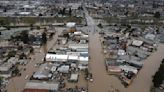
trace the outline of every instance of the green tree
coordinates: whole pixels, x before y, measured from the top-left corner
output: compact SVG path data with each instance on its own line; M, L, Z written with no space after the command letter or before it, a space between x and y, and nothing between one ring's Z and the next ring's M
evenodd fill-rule
M159 87L162 83L164 80L164 58L162 61L162 64L161 64L159 69L155 74L153 77L153 83L155 87Z
M21 41L23 41L24 44L27 44L29 41L28 32L26 31L22 31L22 33L20 35L21 39L20 37Z
M43 32L42 35L42 44L46 44L47 40L47 36L46 32Z
M154 17L156 18L160 18L161 16L160 12L155 12Z
M69 8L69 16L73 15L72 14L72 10L73 9Z

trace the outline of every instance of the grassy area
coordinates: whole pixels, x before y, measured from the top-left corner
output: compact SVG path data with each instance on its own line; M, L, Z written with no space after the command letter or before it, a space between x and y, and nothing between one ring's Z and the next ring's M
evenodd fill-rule
M21 18L17 17L0 17L0 25L6 26L7 25L19 23L29 24L42 23L56 23L54 22L60 23L62 23L65 22L63 23L68 22L77 22L75 23L80 24L81 23L83 18L79 17L75 17L71 16L73 17L19 17Z
M159 19L157 19L153 17L127 17L123 18L113 17L105 17L103 18L94 18L97 19L101 19L107 22L108 23L116 23L127 24L131 23L132 24L142 24L140 25L149 24L159 24L158 21L160 20L164 20L164 18L163 17ZM146 20L152 20L155 22L153 23L143 23L145 22L142 22ZM139 21L136 20L143 20L139 22ZM132 22L129 22L130 21Z

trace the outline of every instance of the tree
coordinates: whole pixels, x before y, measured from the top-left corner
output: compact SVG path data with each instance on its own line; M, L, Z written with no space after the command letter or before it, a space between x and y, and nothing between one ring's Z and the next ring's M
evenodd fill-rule
M66 8L63 8L62 13L62 15L65 15L65 12Z
M15 57L16 53L16 51L10 51L7 56L7 57L11 58L9 57Z
M100 22L97 26L100 28L103 28L102 24Z
M46 32L43 32L42 35L42 44L46 44L47 40L47 36Z
M158 87L163 83L164 79L164 60L163 58L162 63L160 66L159 70L157 71L153 77L153 83L155 87Z
M18 46L17 50L18 49L19 50L23 50L23 46Z
M33 53L34 52L34 48L32 46L30 49L30 53Z
M40 26L37 26L37 30L40 30Z
M23 31L23 33L22 31L20 35L21 39L20 37L21 41L23 41L24 44L27 44L29 41L28 32L27 31Z
M161 16L160 12L155 12L154 17L156 18L160 18Z
M39 16L43 16L43 14L39 13Z
M34 28L33 24L30 24L30 30L33 30L34 29L33 26Z
M69 13L70 17L72 14L72 10L73 9L69 8Z
M23 58L27 59L27 55L26 57L25 53L22 53L19 57L19 59L25 59Z

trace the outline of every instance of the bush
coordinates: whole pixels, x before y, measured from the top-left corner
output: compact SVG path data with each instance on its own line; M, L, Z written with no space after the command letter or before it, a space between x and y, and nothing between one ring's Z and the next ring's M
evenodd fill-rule
M162 83L164 80L164 58L162 61L162 64L161 64L159 69L155 74L153 77L153 83L155 87L159 87Z

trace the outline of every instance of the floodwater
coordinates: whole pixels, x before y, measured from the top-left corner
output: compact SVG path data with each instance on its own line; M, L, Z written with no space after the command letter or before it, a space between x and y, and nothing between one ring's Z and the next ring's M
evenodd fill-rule
M88 88L89 92L150 92L150 88L152 85L152 77L158 69L164 56L164 44L160 44L157 51L153 53L145 60L144 61L145 63L143 67L140 71L139 73L132 83L128 88L126 88L122 85L120 80L117 77L113 76L107 74L105 67L104 58L100 40L99 39L99 34L95 32L95 28L96 30L100 30L95 24L94 20L89 15L87 11L85 11L86 18L88 26L88 29L92 31L90 34L89 51L91 59L90 58L89 66L89 70L93 75L94 82L90 83L89 82Z
M61 29L58 29L59 32L56 33L56 36L55 34L52 40L47 42L47 45L46 45L39 49L41 50L38 51L34 53L36 54L32 55L31 54L31 58L32 58L26 66L23 67L26 68L26 71L21 71L22 75L19 77L14 77L9 80L9 83L7 87L7 92L22 92L22 91L24 88L26 83L29 79L30 77L31 75L32 77L33 72L37 71L39 69L34 66L36 63L41 63L43 58L44 58L45 54L47 51L48 50L52 47L53 47L53 46L57 40L58 34L62 33L61 32ZM29 77L26 81L25 79L25 76L28 75Z
M89 66L90 72L93 73L93 77L94 81L93 83L89 83L89 92L150 92L150 88L152 84L152 77L158 69L162 60L164 57L164 45L160 44L157 51L156 52L151 54L149 58L144 61L145 63L143 67L137 76L132 83L128 88L126 88L122 85L120 80L116 77L111 75L108 75L105 69L104 57L102 52L101 43L99 39L99 35L97 33L95 34L91 34L90 37L90 54L91 58Z

